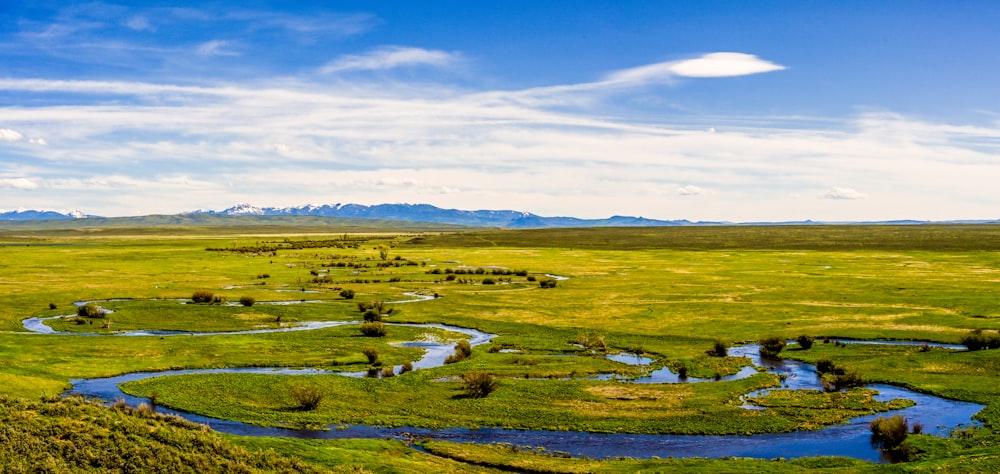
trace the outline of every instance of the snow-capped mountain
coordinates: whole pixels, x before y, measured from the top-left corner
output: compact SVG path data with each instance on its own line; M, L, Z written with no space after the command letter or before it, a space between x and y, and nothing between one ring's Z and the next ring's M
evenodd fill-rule
M632 217L616 216L606 219L582 219L570 217L545 217L521 211L507 210L478 210L472 211L440 208L426 204L382 204L369 206L357 204L339 204L311 204L294 207L259 207L248 204L240 204L221 211L194 211L186 214L202 214L236 216L243 215L276 216L314 216L393 220L479 226L520 228L555 227L636 226L664 226L691 225L690 221L664 221Z
M65 214L53 211L31 210L17 210L13 211L0 212L0 221L16 221L39 220L76 219L94 218L98 216L88 215L78 210L75 210Z

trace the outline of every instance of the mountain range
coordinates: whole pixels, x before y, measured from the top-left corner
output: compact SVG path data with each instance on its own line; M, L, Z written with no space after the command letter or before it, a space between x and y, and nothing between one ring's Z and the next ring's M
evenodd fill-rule
M880 224L903 225L937 223L1000 223L1000 220L969 220L937 222L913 220L899 220L868 222L830 222L800 221L743 223L678 220L661 220L627 216L614 216L603 219L586 219L571 217L547 217L521 211L507 210L469 210L443 209L429 204L381 204L368 206L358 204L308 205L293 207L259 207L248 204L239 204L221 211L198 210L177 214L182 216L306 216L360 219L373 219L486 227L519 228L586 227L632 227L728 225L804 225L827 224ZM79 211L74 211L65 214L52 211L21 210L0 212L0 221L24 221L99 218Z

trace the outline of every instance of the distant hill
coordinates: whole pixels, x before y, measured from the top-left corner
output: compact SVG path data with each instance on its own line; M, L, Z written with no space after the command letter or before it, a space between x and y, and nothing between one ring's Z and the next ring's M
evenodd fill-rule
M312 205L279 208L275 207L258 207L247 204L241 204L221 211L198 210L186 214L199 214L237 216L253 215L260 216L313 216L370 219L377 219L448 224L468 226L518 228L589 227L625 227L656 226L705 225L720 223L695 223L685 220L674 220L670 221L649 219L639 217L615 216L604 219L583 219L572 217L545 217L522 211L506 210L480 210L472 211L452 209L444 209L425 204L382 204L370 206L354 204Z
M93 217L85 214L79 211L75 211L65 214L53 211L26 210L22 211L14 211L0 212L0 221L20 221L43 220L66 219L75 219Z
M605 227L655 227L680 226L757 225L761 226L849 224L862 225L978 224L1000 223L1000 220L963 220L941 221L898 220L853 222L847 221L820 221L728 222L648 219L643 217L615 216L603 219L585 219L565 216L549 217L513 210L470 210L445 209L426 204L389 204L367 205L339 204L308 205L293 207L259 207L248 204L240 204L221 211L198 210L172 215L154 215L107 219L74 211L66 214L50 211L33 210L0 212L0 222L64 221L73 219L91 221L92 225L122 225L127 222L137 225L206 225L205 218L239 217L286 218L331 218L352 220L352 226L380 225L391 222L429 224L451 226L523 229ZM213 225L233 225L227 221L212 220ZM403 227L413 227L403 223Z

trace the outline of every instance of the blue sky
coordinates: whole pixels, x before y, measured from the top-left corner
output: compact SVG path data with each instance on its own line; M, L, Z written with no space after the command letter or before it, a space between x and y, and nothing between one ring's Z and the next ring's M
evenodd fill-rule
M748 221L779 220L1000 219L1000 53L1000 4L989 1L942 2L906 1L825 2L801 1L718 2L504 1L209 2L198 6L164 2L77 3L0 1L0 209L47 209L113 216L220 209L242 202L263 206L290 206L314 203L428 203L447 208L524 210L539 214L590 217L633 215L664 219Z

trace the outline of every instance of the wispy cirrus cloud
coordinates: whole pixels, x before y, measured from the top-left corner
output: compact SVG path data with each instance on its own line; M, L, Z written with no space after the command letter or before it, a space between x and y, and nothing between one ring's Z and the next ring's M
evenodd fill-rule
M425 66L436 67L446 67L460 60L461 56L457 53L413 47L395 46L385 46L357 55L346 55L333 60L322 68L320 72L329 74L352 71L372 71L393 69L403 67Z
M26 167L4 171L0 202L14 202L15 193L30 194L38 202L78 196L87 212L111 215L132 212L121 208L122 195L145 212L174 212L203 207L226 207L242 200L271 206L348 200L365 203L423 201L459 208L516 208L542 213L598 217L627 213L652 217L724 220L928 218L923 209L942 209L941 195L954 202L975 201L984 203L970 211L980 215L1000 203L993 188L1000 177L1000 165L994 158L1000 150L1000 126L969 126L918 121L890 113L863 113L851 121L787 122L758 117L665 118L652 125L604 115L589 106L552 108L543 103L498 100L489 94L439 86L392 85L350 80L347 74L333 87L305 81L184 86L131 81L55 81L40 79L0 79L0 91L50 94L73 99L56 105L0 107L0 124L21 136L14 145ZM843 201L866 197L855 189L881 189L865 201L865 214L845 214ZM46 136L48 147L25 147L25 136ZM581 95L601 96L602 90L578 86ZM199 176L225 177L218 179L188 179L193 168ZM640 74L631 80L638 88L649 80ZM851 183L852 188L830 188L830 183ZM79 194L86 189L102 189L103 193ZM884 191L888 179L897 191ZM927 203L932 194L938 205Z
M780 71L786 67L750 54L731 52L717 52L683 60L661 62L629 68L611 72L598 81L581 83L538 87L519 91L493 92L488 94L500 100L511 100L526 104L541 105L565 103L570 104L578 104L589 103L595 94L611 94L624 92L647 86L676 84L678 78L721 78L742 76Z

